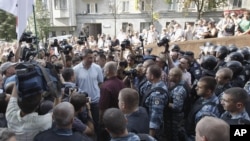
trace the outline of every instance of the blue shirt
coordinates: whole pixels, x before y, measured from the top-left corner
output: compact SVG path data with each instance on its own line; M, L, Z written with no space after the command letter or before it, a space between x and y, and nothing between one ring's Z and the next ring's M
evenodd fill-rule
M91 98L91 103L98 103L99 101L100 96L100 92L99 83L102 83L103 81L103 77L102 70L98 64L92 63L90 67L88 69L84 68L83 63L81 62L73 68L76 78L76 85L78 86L79 90L79 92L87 92L88 94Z
M159 129L163 122L163 112L168 100L168 98L167 94L163 94L157 91L156 92L152 92L147 98L145 102L145 104L148 108L149 116L150 123L149 121L149 128L152 129ZM160 87L166 90L167 92L167 87L165 83L162 81L156 82L158 83L152 84L151 90L152 89L156 87Z
M214 94L210 97L211 98L205 99L202 97L201 96L202 102L202 104L205 104L196 114L195 117L195 123L197 123L203 116L210 115L217 117L220 117L220 113L218 107L219 101L218 97ZM217 105L206 104L208 103L209 103L212 102L216 104Z
M178 85L180 86L176 86L172 91L171 89L170 96L171 100L172 99L173 106L172 109L171 107L172 111L177 112L182 112L183 108L184 102L187 96L187 93L185 89L182 85Z

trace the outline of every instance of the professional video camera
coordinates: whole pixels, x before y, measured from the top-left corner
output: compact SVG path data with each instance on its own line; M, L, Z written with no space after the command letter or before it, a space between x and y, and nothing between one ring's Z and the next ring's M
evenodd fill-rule
M137 70L136 69L132 69L128 71L124 71L123 74L130 77L134 77L132 78L136 77L137 73Z
M30 47L24 46L26 47L22 48L21 53L22 51L21 60L24 61L28 61L33 60L33 59L37 54L37 49L35 48L34 47L32 44L29 44Z
M38 41L37 37L33 36L32 33L33 32L24 32L21 37L20 40L20 42L26 41L24 42L29 43L37 44L38 42Z
M167 37L163 37L157 44L158 47L164 46L165 48L165 52L164 50L165 53L169 52L169 39Z
M60 46L59 51L61 51L66 55L67 55L72 51L73 47L70 45L68 43L66 39L64 39L60 42Z
M124 39L126 40L123 40L121 44L122 50L125 50L126 47L127 49L130 45L130 41L128 39Z

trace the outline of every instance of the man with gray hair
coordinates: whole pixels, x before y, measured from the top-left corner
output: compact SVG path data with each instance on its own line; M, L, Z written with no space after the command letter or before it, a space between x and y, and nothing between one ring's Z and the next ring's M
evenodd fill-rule
M101 88L99 107L99 116L100 122L102 125L102 117L105 110L109 108L118 108L118 99L119 91L124 88L125 88L125 85L122 80L118 79L116 75L117 69L117 63L112 61L108 62L107 62L104 67L104 74L106 78L106 81L102 84L100 90ZM106 140L103 138L109 138L109 137L108 133L104 130L101 131L100 140Z

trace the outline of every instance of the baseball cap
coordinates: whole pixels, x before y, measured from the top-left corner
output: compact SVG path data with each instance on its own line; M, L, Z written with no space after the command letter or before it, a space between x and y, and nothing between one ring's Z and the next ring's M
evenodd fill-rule
M0 72L2 73L8 69L9 67L14 66L18 63L8 62L6 62L4 63L0 66Z

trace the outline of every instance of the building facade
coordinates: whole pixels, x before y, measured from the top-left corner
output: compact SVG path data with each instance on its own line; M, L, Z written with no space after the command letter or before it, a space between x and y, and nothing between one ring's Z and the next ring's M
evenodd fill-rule
M171 20L174 20L181 24L184 28L186 22L194 23L197 18L197 12L196 7L194 3L191 4L189 8L183 8L183 4L184 0L174 0L170 3L166 3L165 0L43 0L47 5L50 14L51 22L51 31L50 36L59 36L68 34L72 34L77 36L82 29L87 35L95 35L103 33L108 34L112 37L122 31L125 31L128 24L131 24L134 30L140 32L144 29L148 29L151 23L153 23L158 31L167 26ZM220 8L214 9L213 8L213 12L206 12L202 13L202 18L215 21L219 20L222 16L222 11L229 9L246 8L250 6L250 0L228 0L228 2L220 6Z

